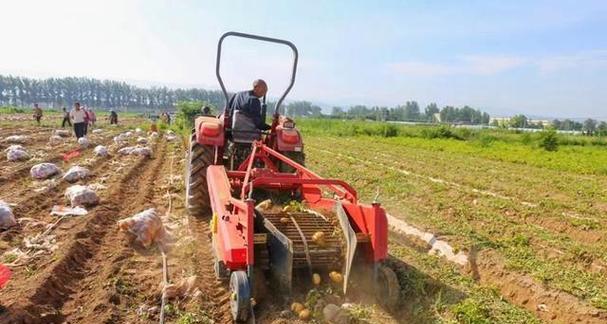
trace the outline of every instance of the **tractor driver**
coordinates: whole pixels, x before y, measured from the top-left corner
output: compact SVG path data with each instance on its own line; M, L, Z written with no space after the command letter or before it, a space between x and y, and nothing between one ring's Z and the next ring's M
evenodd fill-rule
M263 79L258 79L253 82L253 89L251 90L243 91L235 94L230 103L229 107L232 112L239 111L251 119L254 123L257 129L262 130L267 130L272 128L264 122L266 120L262 120L261 109L261 103L259 98L263 97L266 95L268 88L266 83Z

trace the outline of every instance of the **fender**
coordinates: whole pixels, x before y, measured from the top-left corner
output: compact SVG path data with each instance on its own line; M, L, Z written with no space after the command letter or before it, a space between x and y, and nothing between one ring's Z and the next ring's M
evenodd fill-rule
M296 152L303 152L303 142L301 134L296 128L286 128L279 124L276 128L276 142L278 151L285 152L295 151Z
M224 127L223 120L219 118L212 117L206 116L196 117L195 123L196 141L200 144L204 145L208 145L220 147L224 146L225 140Z

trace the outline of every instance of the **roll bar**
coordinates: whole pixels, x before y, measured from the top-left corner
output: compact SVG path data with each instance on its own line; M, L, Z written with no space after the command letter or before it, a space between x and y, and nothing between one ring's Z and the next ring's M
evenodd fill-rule
M220 73L220 68L222 45L225 38L232 36L251 39L268 42L286 45L291 48L294 55L291 78L289 85L278 101L275 108L275 114L278 114L280 106L292 88L295 82L298 60L298 51L295 45L289 41L285 40L250 34L230 31L232 32L227 32L222 35L218 42L216 64L216 76L223 92L226 102L226 107L229 102L229 97L227 91Z

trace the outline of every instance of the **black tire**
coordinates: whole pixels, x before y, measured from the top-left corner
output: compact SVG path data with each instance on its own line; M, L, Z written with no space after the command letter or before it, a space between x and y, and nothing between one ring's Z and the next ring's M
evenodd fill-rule
M282 152L280 153L284 155L295 162L303 166L305 166L305 153L303 152L288 151L286 152ZM295 169L290 166L286 164L281 162L279 168L280 172L286 172L291 173L295 171Z
M208 188L206 178L206 171L208 166L213 164L214 156L214 148L211 146L201 145L196 140L196 135L192 134L190 138L185 178L186 200L187 209L190 215L199 217L207 215L210 208L210 204Z
M247 275L245 271L236 271L231 273L230 282L230 290L231 296L230 301L231 313L235 322L243 322L247 321L251 307L251 291Z
M377 276L376 289L376 297L379 303L387 309L391 311L395 310L395 309L398 304L400 296L400 287L396 273L392 269L385 265L380 265L378 269Z

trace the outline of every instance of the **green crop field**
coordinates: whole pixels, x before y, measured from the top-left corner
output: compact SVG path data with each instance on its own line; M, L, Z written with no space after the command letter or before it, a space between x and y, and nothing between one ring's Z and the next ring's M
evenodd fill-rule
M416 269L415 275L405 272L401 275L408 314L418 321L454 321L474 323L527 322L537 319L569 321L559 315L544 316L545 307L553 307L531 297L503 296L512 288L503 284L503 278L492 272L491 268L499 268L502 275L529 281L551 296L560 294L575 302L574 307L584 308L599 317L607 307L607 244L604 239L607 232L607 149L604 138L592 137L555 135L557 146L552 152L542 147L546 133L532 134L493 129L475 130L459 128L424 126L405 126L374 122L327 120L300 120L298 125L303 132L306 146L307 166L322 176L344 179L357 188L362 199L368 203L379 193L379 200L390 214L416 227L433 233L450 243L457 251L464 251L479 264L480 276L466 267L458 268L443 259L428 255L415 244L394 240L391 255Z

